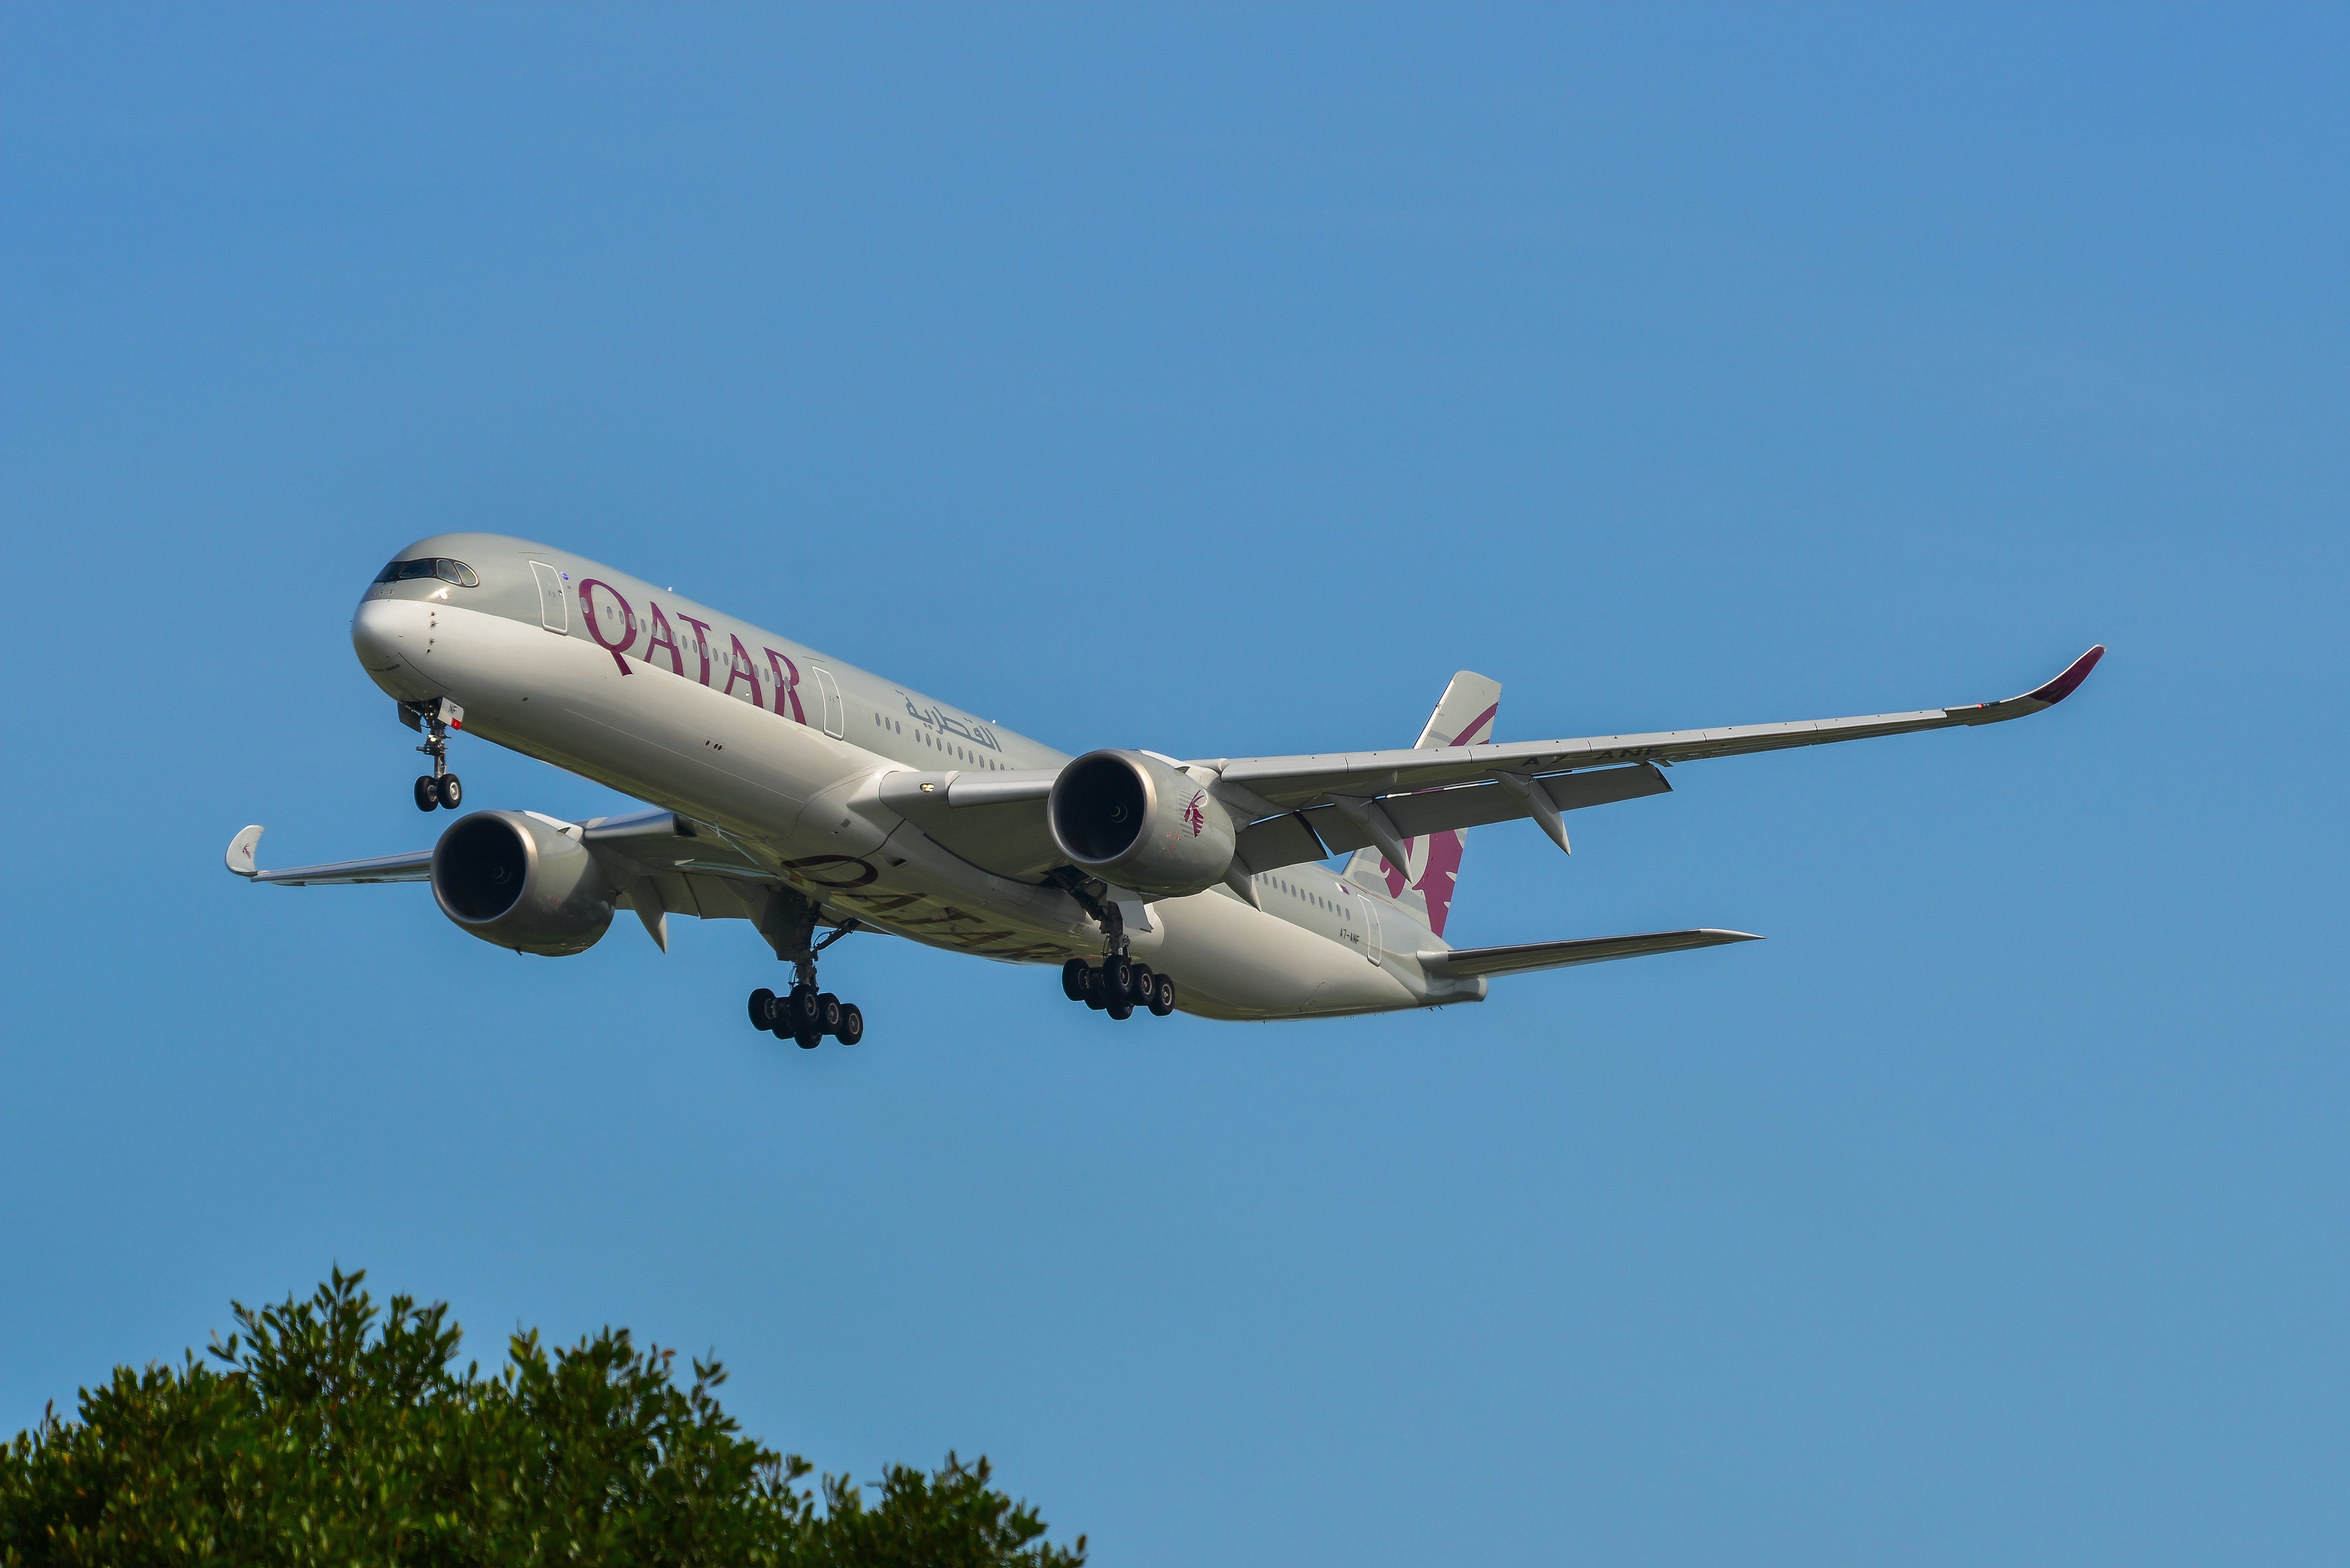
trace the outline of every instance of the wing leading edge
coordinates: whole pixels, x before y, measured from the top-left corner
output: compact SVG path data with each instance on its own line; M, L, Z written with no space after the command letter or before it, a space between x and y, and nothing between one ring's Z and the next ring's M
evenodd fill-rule
M2080 685L2106 651L2101 644L2085 651L2054 680L2021 696L1992 702L1890 714L1640 734L1405 751L1397 750L1306 756L1217 759L1193 763L1275 808L1290 811L1333 795L1369 798L1483 781L1499 771L1523 775L1650 763L1666 763L1950 727L1999 722L2043 711L2062 701Z

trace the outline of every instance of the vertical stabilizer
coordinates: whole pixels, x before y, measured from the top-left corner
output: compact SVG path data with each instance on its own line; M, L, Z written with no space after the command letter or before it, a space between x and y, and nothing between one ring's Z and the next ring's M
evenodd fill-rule
M1465 844L1465 830L1451 830L1403 842L1409 866L1394 868L1376 848L1359 849L1348 862L1344 877L1355 885L1385 895L1424 921L1440 937L1445 929ZM1457 672L1415 745L1419 750L1491 742L1501 692L1501 684L1471 671Z

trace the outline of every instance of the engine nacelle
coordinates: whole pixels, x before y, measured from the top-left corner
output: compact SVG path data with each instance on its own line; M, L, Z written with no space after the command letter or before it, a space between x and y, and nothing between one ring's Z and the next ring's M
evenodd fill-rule
M1223 807L1205 788L1167 763L1136 751L1103 750L1083 755L1064 766L1052 786L1047 804L1048 826L1057 847L1074 865L1116 886L1158 896L1178 897L1199 892L1220 882L1232 865L1237 829Z
M433 850L430 879L442 913L467 932L503 948L546 956L573 955L593 946L608 928L614 914L613 894L604 871L592 854L577 840L525 814L485 810L463 817L446 830Z

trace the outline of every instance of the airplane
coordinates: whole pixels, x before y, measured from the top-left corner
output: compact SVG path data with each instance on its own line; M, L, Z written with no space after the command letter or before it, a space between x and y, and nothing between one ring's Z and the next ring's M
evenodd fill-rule
M1009 963L1060 966L1065 996L1122 1021L1142 1012L1254 1021L1357 1015L1482 1001L1493 977L1759 940L1719 928L1456 949L1444 939L1468 828L1528 817L1568 854L1565 813L1670 792L1665 769L1697 759L2011 720L2051 708L2079 687L2106 650L2093 646L2050 682L2002 701L1843 719L1503 743L1492 740L1501 685L1472 671L1456 673L1413 747L1304 755L1182 760L1149 750L1104 747L1072 757L975 715L594 561L523 538L464 532L419 539L374 576L350 623L357 657L431 760L412 788L420 810L460 810L463 786L446 761L451 735L473 734L608 785L651 809L574 822L531 811L480 810L457 817L427 850L286 870L260 868L258 825L234 836L226 865L250 882L286 886L427 881L442 913L469 934L519 953L564 957L593 947L625 908L666 952L671 914L747 920L795 975L788 989L749 993L751 1024L805 1048L864 1037L862 1009L819 988L818 955L849 933L871 930Z

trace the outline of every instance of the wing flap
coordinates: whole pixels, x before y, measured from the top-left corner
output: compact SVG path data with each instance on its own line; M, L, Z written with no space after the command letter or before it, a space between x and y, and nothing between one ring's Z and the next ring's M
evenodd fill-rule
M1431 973L1447 979L1524 972L1760 940L1755 934L1714 929L1697 929L1418 953L1419 961Z
M1325 805L1260 821L1241 834L1241 855L1252 871L1263 872L1367 847L1374 842L1361 825L1334 806ZM1522 798L1489 781L1386 797L1380 805L1404 838L1520 819L1530 815ZM1660 770L1650 764L1638 765L1555 776L1535 781L1562 812L1669 792L1671 787Z
M1238 857L1251 872L1266 872L1286 866L1320 860L1336 852L1324 845L1304 814L1290 813L1263 819L1242 830L1238 836Z

